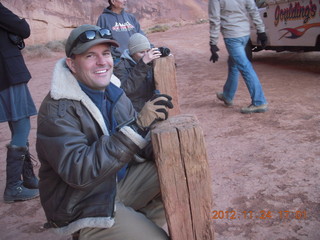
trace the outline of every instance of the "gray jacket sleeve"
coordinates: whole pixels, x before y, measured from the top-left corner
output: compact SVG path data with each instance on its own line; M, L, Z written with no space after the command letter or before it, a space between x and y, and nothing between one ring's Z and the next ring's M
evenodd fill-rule
M246 7L250 17L257 30L258 33L265 32L265 26L263 22L259 13L259 11L254 1L255 0L247 0Z
M218 39L220 30L224 38L235 38L244 36L250 34L250 19L256 28L258 33L265 31L265 27L263 22L260 16L259 11L254 1L255 0L209 0L209 6L208 6L210 26L210 44L215 45L218 43Z
M220 19L220 4L218 0L209 0L208 10L210 26L210 44L213 45L217 45L220 31L221 20Z

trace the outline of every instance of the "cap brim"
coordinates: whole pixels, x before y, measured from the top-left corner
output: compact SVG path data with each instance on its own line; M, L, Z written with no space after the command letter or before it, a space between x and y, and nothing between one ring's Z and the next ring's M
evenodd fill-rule
M100 39L95 39L91 41L85 43L79 44L75 47L71 53L72 54L80 54L85 52L90 48L98 44L105 43L107 43L113 46L118 47L119 47L119 45L117 41L109 39L99 38Z

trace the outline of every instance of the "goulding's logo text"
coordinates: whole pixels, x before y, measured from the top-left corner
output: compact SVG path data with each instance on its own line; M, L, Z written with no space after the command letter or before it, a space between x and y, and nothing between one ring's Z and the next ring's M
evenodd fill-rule
M304 24L308 23L308 21L316 16L317 12L317 5L312 2L314 1L310 0L309 4L304 6L301 6L299 2L291 3L290 2L289 7L281 9L279 5L278 4L275 10L275 16L274 25L276 26L281 22L287 23L287 21L297 20L302 19Z

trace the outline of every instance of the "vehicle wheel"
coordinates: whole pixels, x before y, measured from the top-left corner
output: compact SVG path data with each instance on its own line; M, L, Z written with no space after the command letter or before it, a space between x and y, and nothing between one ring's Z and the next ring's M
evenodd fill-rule
M245 50L247 57L249 60L250 61L252 61L253 56L252 51L252 46L250 38L245 48Z

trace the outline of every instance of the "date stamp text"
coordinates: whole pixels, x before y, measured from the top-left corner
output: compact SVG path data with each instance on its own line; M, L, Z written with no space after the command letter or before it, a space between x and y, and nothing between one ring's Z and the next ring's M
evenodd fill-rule
M251 219L278 219L282 220L289 219L307 219L307 212L306 210L294 211L285 210L281 211L259 210L261 211L240 211L230 210L232 211L213 210L211 213L211 218L216 220L221 219L227 219L231 220L240 219L246 220L246 219L250 220Z

